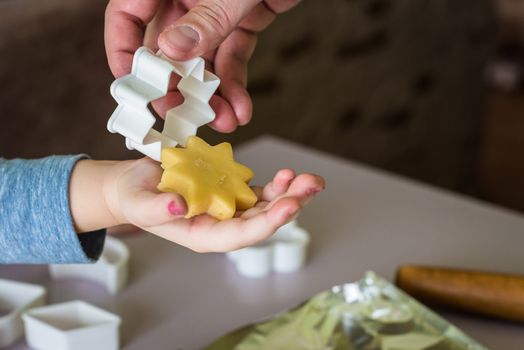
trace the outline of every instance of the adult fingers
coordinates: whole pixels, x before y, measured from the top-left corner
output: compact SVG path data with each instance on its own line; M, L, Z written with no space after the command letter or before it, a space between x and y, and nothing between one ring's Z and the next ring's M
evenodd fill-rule
M161 4L154 19L148 24L144 38L144 45L152 49L157 50L158 48L158 38L161 32L162 32L170 25L176 22L176 20L187 13L187 7L181 2L177 0L164 0Z
M164 53L169 57L175 60L186 60L197 56L201 56L205 53L214 49L226 38L261 0L200 0L195 3L193 7L189 9L188 13L179 19L162 33L159 38L159 46Z
M212 108L215 112L216 116L214 120L209 124L213 129L224 133L228 133L233 132L236 128L238 123L237 118L233 109L231 105L222 97L215 95L213 95L209 103Z
M268 9L277 14L279 14L287 11L302 1L300 0L263 0L263 2Z
M169 91L165 96L157 100L151 102L151 104L157 114L163 119L165 119L167 112L177 106L183 103L184 99L183 95L178 91Z
M236 29L222 44L217 51L214 64L215 71L221 78L221 83L219 90L222 97L227 100L233 109L237 120L240 125L245 125L250 121L252 112L252 102L246 88L247 84L247 70L248 62L254 51L257 39L255 34L241 29Z
M154 18L161 0L151 0L147 1L135 0L111 0L106 8L105 17L105 24L104 39L109 66L114 76L119 77L130 72L134 53L143 43L143 33L147 24Z
M216 115L214 120L209 125L214 129L221 132L228 133L234 131L236 128L238 123L234 112L229 103L219 96L213 95L209 103ZM170 91L166 96L152 102L152 106L157 114L164 119L166 115L167 111L183 103L184 98L179 91Z
M273 21L276 17L276 13L269 9L264 1L255 6L251 12L239 23L239 27L256 33L260 32L266 29Z

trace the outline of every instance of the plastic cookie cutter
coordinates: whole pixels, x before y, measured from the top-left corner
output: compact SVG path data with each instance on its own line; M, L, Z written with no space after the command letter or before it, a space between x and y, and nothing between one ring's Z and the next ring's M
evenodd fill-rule
M115 238L107 236L102 254L98 261L93 264L55 264L49 265L50 274L54 279L71 278L81 278L91 280L100 283L105 286L108 291L113 294L117 293L123 288L127 281L129 256L129 250L123 242Z
M32 348L42 350L115 350L119 348L119 327L121 323L121 317L82 301L72 301L31 309L23 314L27 343Z
M220 84L219 78L205 69L205 60L199 57L188 61L180 62L171 61L161 54L157 55L144 46L135 51L131 74L116 79L111 86L111 94L119 104L106 125L109 131L123 135L126 139L126 146L130 149L135 149L155 160L160 161L160 153L161 149L179 144L184 146L188 137L196 135L197 128L214 120L215 114L209 104L210 99ZM184 103L166 112L164 127L162 133L154 129L155 117L151 111L151 102L167 95L170 80L173 72L177 73L181 78L177 86L184 98Z
M37 285L8 280L0 279L0 348L8 347L20 338L23 334L24 329L22 319L23 312L33 307L40 306L45 304L45 299L46 291L44 287Z
M238 271L243 275L249 277L261 277L266 275L273 271L281 273L287 273L299 270L304 264L306 260L307 249L310 239L309 233L304 229L298 226L297 221L293 221L283 226L270 238L262 243L235 251L226 254L236 265Z

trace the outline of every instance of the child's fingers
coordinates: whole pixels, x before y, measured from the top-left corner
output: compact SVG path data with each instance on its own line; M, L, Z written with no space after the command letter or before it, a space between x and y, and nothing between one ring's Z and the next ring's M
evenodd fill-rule
M161 237L189 248L198 252L223 252L230 251L254 244L269 237L281 226L288 222L300 209L300 204L297 198L282 198L269 210L262 210L249 219L241 218L235 218L223 221L219 221L207 215L201 215L189 220L177 220L149 228L151 232Z
M307 204L315 194L323 190L325 185L322 177L310 174L301 174L294 179L285 193L279 196L268 204L266 210L271 208L278 201L283 198L294 198L299 201L300 205L303 206Z
M268 238L280 227L289 221L300 209L300 205L299 201L293 198L283 198L269 210L261 210L255 215L246 220L244 217L221 221L217 221L209 226L201 225L195 225L192 230L193 239L198 237L199 241L194 241L194 246L190 248L200 252L224 252L231 251L255 244Z
M266 210L262 210L255 215L247 219L243 219L241 223L241 237L231 237L231 246L227 247L225 251L235 250L241 248L255 244L268 238L279 228L295 217L299 212L301 208L299 200L295 198L283 198L275 202L272 207Z
M248 219L256 215L260 212L264 210L268 206L269 202L265 201L258 201L255 206L249 209L242 212L238 212L237 216L242 218L244 219Z
M131 212L127 213L131 222L136 225L144 227L145 226L150 226L161 225L174 219L182 217L187 213L187 207L183 198L179 195L175 193L160 193L160 194L144 190L135 194L131 200L135 203L130 203Z
M295 172L290 169L280 169L275 175L272 181L265 186L262 193L262 199L267 200L265 201L270 201L281 195L286 192L289 186L295 177Z
M257 215L260 211L269 209L280 199L286 197L296 197L300 202L301 206L307 204L314 195L322 190L325 186L323 178L315 175L307 174L303 174L292 179L292 180L286 191L273 198L273 200L269 202L264 200L259 201L256 206L244 212L239 215L243 218L247 219ZM272 191L273 187L269 183L263 191ZM258 196L260 192L260 188L254 189ZM285 180L285 176L280 178ZM276 195L276 192L272 193Z
M297 176L294 180L290 185L285 195L300 197L306 197L317 193L321 191L324 187L324 181L322 177L316 175L310 174L302 174Z

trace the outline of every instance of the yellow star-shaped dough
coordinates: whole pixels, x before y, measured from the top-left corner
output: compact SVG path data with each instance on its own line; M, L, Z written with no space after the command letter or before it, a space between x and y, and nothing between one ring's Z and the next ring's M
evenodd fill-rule
M222 143L215 146L211 146L198 137L193 136L188 139L187 148L167 148L162 150L161 155L162 167L164 171L158 189L164 192L176 192L183 196L188 208L186 218L201 214L206 213L220 220L232 218L237 210L245 210L254 206L257 200L257 196L248 185L254 174L250 168L234 161L232 149L230 143Z

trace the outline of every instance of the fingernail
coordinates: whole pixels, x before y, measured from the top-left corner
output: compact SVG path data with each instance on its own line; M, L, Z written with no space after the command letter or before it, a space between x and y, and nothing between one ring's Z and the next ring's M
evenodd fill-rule
M200 39L198 32L186 25L185 25L175 27L171 30L166 33L166 38L169 43L174 47L180 51L187 52L193 49L198 43Z
M172 215L176 215L176 216L185 214L186 211L184 207L174 201L171 201L168 205L168 210Z

